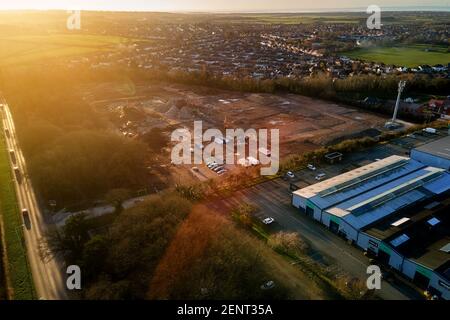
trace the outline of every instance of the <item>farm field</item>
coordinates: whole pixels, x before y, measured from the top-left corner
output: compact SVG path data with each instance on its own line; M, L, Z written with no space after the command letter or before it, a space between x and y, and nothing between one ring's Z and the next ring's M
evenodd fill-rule
M356 16L352 17L340 15L326 15L296 14L256 14L254 15L244 15L231 18L237 21L240 20L244 22L253 23L278 24L301 24L324 23L351 23L355 24L363 21L363 18Z
M108 50L119 44L128 42L126 38L107 36L83 35L55 34L53 35L30 35L8 36L0 36L0 67L30 63L63 57L81 55L97 51Z
M371 61L388 64L392 64L400 66L415 67L422 64L427 64L432 66L438 64L445 64L450 63L450 53L447 47L443 46L437 46L431 47L427 45L410 45L412 46L392 47L381 47L357 49L352 51L344 52L342 55L363 60Z
M307 12L303 13L254 13L232 14L218 14L214 15L215 22L230 23L284 24L288 25L303 24L354 24L365 25L368 15L364 12L350 12L342 13L338 12L320 13ZM446 23L447 16L418 15L413 13L404 14L400 17L394 13L387 12L383 14L382 20L383 25L397 25L405 23L417 23L417 21L424 23ZM205 18L198 14L194 19L204 20Z

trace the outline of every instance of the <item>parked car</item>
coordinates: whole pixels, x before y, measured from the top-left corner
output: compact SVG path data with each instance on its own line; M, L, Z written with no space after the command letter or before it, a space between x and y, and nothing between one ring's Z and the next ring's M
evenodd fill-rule
M210 167L208 168L212 170L213 170L219 167L221 167L221 165L217 164L215 164Z
M263 290L267 290L271 289L275 287L275 282L273 281L267 281L267 282L262 285L261 284L261 289Z
M434 128L424 128L423 131L424 132L431 134L436 134L437 132L438 131Z
M209 162L208 164L207 162L207 167L210 168L211 168L216 165L218 164L215 162Z
M292 179L295 178L295 174L292 172L290 171L289 170L286 174L287 177Z
M224 169L224 167L219 165L220 166L218 166L213 169L212 170L217 173L218 172Z
M319 181L324 179L322 178L325 178L326 174L325 173L321 173L319 174L314 178Z
M316 167L312 164L308 164L307 167L308 169L312 171L316 171Z
M223 169L217 172L218 175L222 175L226 173L228 171L225 169Z
M269 217L262 220L262 221L265 225L269 225L273 223L275 220L271 217Z

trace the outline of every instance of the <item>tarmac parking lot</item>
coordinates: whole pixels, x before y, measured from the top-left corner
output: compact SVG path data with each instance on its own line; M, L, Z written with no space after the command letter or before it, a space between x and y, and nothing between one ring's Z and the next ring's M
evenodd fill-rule
M328 179L335 176L365 165L383 158L393 155L405 156L409 156L411 149L435 140L446 135L447 135L447 130L442 130L435 134L431 134L423 132L419 132L403 137L395 139L385 144L381 144L371 148L349 154L344 154L342 161L331 164L313 164L316 168L315 172L307 168L295 172L296 178L287 180L301 188L319 182L319 181L314 178L321 173L325 173L325 177L321 181Z

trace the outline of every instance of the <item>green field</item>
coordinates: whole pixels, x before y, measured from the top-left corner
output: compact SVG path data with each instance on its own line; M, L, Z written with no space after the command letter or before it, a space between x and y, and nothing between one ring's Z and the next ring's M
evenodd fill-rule
M355 49L355 50L342 53L342 55L352 58L388 64L392 64L400 66L417 67L418 65L427 64L432 66L438 64L445 64L450 63L450 53L447 47L443 46L415 45L409 45L411 46L388 47L379 47ZM426 49L432 49L427 52Z
M253 24L257 23L264 24L357 24L365 26L368 15L364 12L350 12L344 13L336 12L322 13L257 13L235 14L219 14L211 15L214 21L210 22L233 23L248 23ZM447 23L449 15L444 13L431 15L426 13L384 12L382 19L383 25L400 25L410 23L414 24L421 23L440 25ZM196 15L194 19L200 19L207 20L207 17ZM179 18L183 20L188 18ZM170 17L172 20L174 17ZM163 18L167 19L168 17Z
M242 14L238 15L228 14L218 14L214 16L214 22L227 23L261 24L312 24L316 23L329 24L349 24L347 23L356 24L365 22L364 17L357 16L322 14L324 15L312 14Z
M97 51L109 50L121 43L125 43L129 40L120 37L85 35L78 35L62 34L60 35L20 36L0 36L0 66L8 66L22 64L32 63L36 61L48 60L66 56L75 56Z
M275 24L306 24L319 23L328 24L351 23L359 23L360 19L357 17L353 17L338 15L294 15L266 14L268 15L261 14L256 15L248 15L242 16L243 19L247 19L252 22L264 23Z
M23 238L22 221L19 213L15 191L10 166L9 159L3 134L0 134L0 213L2 217L8 259L7 263L9 267L9 275L14 292L13 298L17 300L26 300L34 298L34 288L26 254L26 250L23 245ZM0 125L2 132L3 127Z

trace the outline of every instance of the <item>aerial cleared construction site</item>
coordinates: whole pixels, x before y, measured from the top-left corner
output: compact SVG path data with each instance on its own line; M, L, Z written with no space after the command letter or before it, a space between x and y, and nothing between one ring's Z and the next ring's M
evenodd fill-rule
M173 84L152 84L140 85L118 83L114 85L101 85L85 88L86 100L98 110L117 114L121 119L119 128L123 134L132 137L145 133L156 127L167 130L169 135L174 128L192 129L194 121L202 121L204 130L211 128L222 130L226 128L259 129L280 129L280 158L289 154L308 151L341 138L360 133L369 129L381 130L386 120L382 116L366 112L347 106L298 95L288 94L244 93L192 86Z

